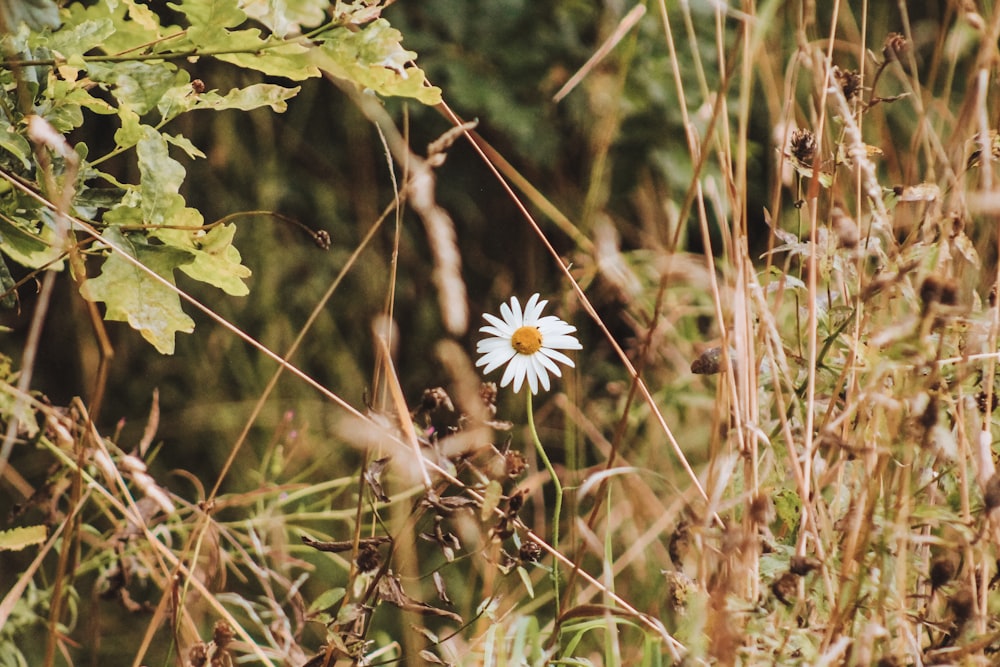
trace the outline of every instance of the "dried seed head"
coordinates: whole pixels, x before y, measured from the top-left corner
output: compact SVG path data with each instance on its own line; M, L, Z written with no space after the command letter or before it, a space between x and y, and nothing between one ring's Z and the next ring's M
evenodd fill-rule
M1000 506L1000 473L995 473L987 482L983 491L983 498L986 511L990 512Z
M233 628L225 620L220 620L215 623L213 630L213 640L216 646L220 649L224 649L233 639L235 632Z
M957 563L954 557L950 555L942 555L934 559L931 563L929 575L930 581L933 589L937 589L951 581L957 571Z
M686 610L692 592L697 591L698 587L693 580L682 572L672 571L664 571L664 574L669 592L668 603L674 611L682 612Z
M975 610L975 600L971 591L967 588L963 588L958 591L949 599L948 604L949 608L953 614L956 626L961 626L972 617Z
M670 537L668 544L668 554L675 566L680 567L686 554L690 551L691 545L691 539L689 527L687 523L682 520L678 525Z
M528 493L526 489L522 489L512 494L509 498L506 515L511 517L515 517L524 505L524 501Z
M692 373L710 375L719 373L723 370L722 365L722 348L717 346L705 350L697 359L692 362L691 367Z
M522 563L532 563L536 562L541 558L542 552L541 547L536 542L528 540L522 544L519 550L519 557Z
M796 596L799 577L791 572L786 572L772 583L771 590L775 597L781 602L787 606L791 606Z
M208 647L203 643L200 642L193 645L189 651L188 662L188 667L202 667L208 663Z
M992 393L990 405L987 405L987 392L982 391L977 394L976 399L978 409L982 413L990 412L991 413L997 409L1000 399L995 391Z
M804 556L795 555L790 559L789 570L792 574L796 575L803 576L821 567L821 562L817 559Z
M847 101L850 102L860 99L862 88L862 79L858 72L854 70L843 70L835 66L832 72L837 84L841 89Z
M909 44L905 37L899 33L893 32L888 34L884 42L882 53L883 57L887 62L892 60L901 61L909 48Z
M325 230L315 230L312 236L314 242L321 250L329 250L331 246L332 242L330 234Z
M480 385L479 392L479 396L486 408L490 417L495 417L496 413L496 402L498 391L496 383L492 382L485 382Z
M939 415L938 404L938 398L934 395L930 395L928 402L924 410L919 417L919 422L925 431L931 429L937 424Z
M792 157L801 164L807 166L811 166L814 160L816 151L816 141L813 132L807 129L799 129L793 130L790 140L790 148Z
M356 563L359 571L363 573L376 570L381 565L381 557L377 549L374 546L366 545L359 550Z
M924 303L925 308L933 303L939 303L945 306L955 306L958 302L958 287L954 280L931 275L927 277L921 285L919 291L920 296Z
M520 452L509 450L504 454L505 466L505 472L508 478L514 478L520 476L527 468L527 463L525 458Z

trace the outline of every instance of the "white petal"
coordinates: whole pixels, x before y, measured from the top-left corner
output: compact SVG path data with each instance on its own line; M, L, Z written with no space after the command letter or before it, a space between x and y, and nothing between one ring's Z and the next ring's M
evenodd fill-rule
M476 366L486 366L483 370L484 375L491 372L500 366L510 361L517 353L512 348L493 350L486 354L476 362Z
M547 316L537 321L535 324L543 334L558 335L564 335L576 332L576 327L568 324L556 317L552 316Z
M519 302L516 297L511 297L510 304L505 303L501 305L501 314L505 322L514 330L522 326L522 314Z
M534 364L533 357L525 357L526 362L526 374L529 387L532 394L537 394L538 390L538 378Z
M539 294L535 293L530 298L524 309L524 323L527 325L534 326L539 319L541 313L548 301L546 300L539 301Z
M534 354L531 358L531 371L533 375L541 384L545 391L549 391L550 386L548 375L539 360L539 356ZM533 385L532 388L533 393L537 393L537 385Z
M544 348L553 349L559 349L578 350L583 348L575 337L566 335L548 336L543 333L542 336Z
M488 334L494 337L505 339L509 340L513 334L510 332L502 332L499 328L492 326L487 325L480 328L479 331L482 333Z
M548 348L543 347L539 350L538 354L544 355L546 357L570 367L575 367L574 362L569 357L562 353Z
M507 348L513 350L510 339L505 337L496 337L494 338L488 338L478 341L476 351L481 354L490 352L494 350Z
M508 364L501 381L501 387L507 386L513 380L515 393L518 392L523 382L526 370L526 366L525 362L527 358L523 355L515 354Z
M537 353L532 357L543 367L548 371L551 372L558 377L561 377L561 372L558 366L551 358L543 354Z
M501 332L501 335L510 335L515 329L507 322L490 314L483 314L484 318L497 330ZM486 328L485 326L479 330L482 331Z

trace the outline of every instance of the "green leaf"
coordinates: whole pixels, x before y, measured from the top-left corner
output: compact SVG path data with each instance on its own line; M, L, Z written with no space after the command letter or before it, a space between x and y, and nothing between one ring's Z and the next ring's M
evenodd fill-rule
M94 80L109 85L112 93L119 102L130 104L139 117L144 115L157 106L161 98L168 90L176 85L186 83L187 74L177 72L174 66L168 63L152 63L132 61L115 63L90 63L89 70L90 77Z
M66 58L85 54L92 49L102 45L108 37L115 33L115 26L109 17L81 21L69 28L54 32L49 41L49 48Z
M242 265L240 252L231 244L236 230L235 225L222 225L213 228L192 247L195 257L193 262L180 267L183 272L192 278L213 285L234 296L246 296L250 290L243 281L251 275L250 269Z
M121 126L115 133L114 137L116 145L119 149L125 149L133 147L139 142L143 135L142 127L139 116L132 109L131 105L127 104L121 104L118 109L118 114L121 122Z
M202 231L203 217L199 211L185 206L185 202L179 192L185 173L183 166L169 156L167 138L150 126L142 126L143 137L137 145L138 164L142 177L140 186L142 219L145 223L154 226L149 235L167 245L188 254L192 260L179 268L192 278L215 286L234 296L245 296L249 291L243 280L251 275L250 270L241 264L241 256L232 243L236 226L225 225L214 228L206 234ZM177 228L190 226L190 230Z
M167 3L169 7L185 14L191 25L187 32L188 38L195 47L215 50L229 48L227 43L228 29L238 26L246 21L246 14L240 9L236 0L184 0L180 3Z
M17 159L25 169L31 169L31 164L29 157L31 154L31 147L27 140L12 127L4 116L0 115L0 149L8 153Z
M205 93L199 97L197 104L194 108L219 110L228 109L237 109L246 111L266 106L279 113L284 112L287 108L286 100L295 97L301 89L300 87L288 88L272 84L254 84L242 89L233 89L223 97L214 92Z
M186 173L182 165L169 156L167 142L155 128L143 125L141 129L142 137L137 144L138 165L142 175L141 185L144 196L151 194L155 195L161 193L178 193Z
M173 354L176 332L191 333L195 323L183 312L177 292L154 278L149 273L122 257L119 252L113 251L104 262L100 276L84 281L80 288L81 295L90 301L106 303L105 320L126 322L135 329L162 354ZM102 237L174 286L174 270L192 261L193 254L172 246L151 245L140 235L124 235L119 228L112 226L107 229Z
M282 38L288 35L302 32L303 27L310 28L320 25L326 18L326 10L331 6L329 0L248 0L241 6L247 15L265 25L274 34Z
M0 218L0 249L9 257L23 266L34 269L40 268L47 265L54 270L62 270L62 261L56 261L61 254L54 244L55 230L51 225L44 225L39 233L28 221L9 219L5 216Z
M170 135L165 133L162 135L168 143L181 149L192 159L199 158L206 158L206 155L199 149L187 138L181 135Z
M23 549L28 546L44 542L47 538L47 528L43 525L19 527L7 530L0 531L0 551L18 551Z
M25 23L33 30L40 30L46 27L53 28L58 27L60 22L58 4L53 0L0 0L0 18L3 24L8 30L17 27L21 22Z
M161 28L157 15L147 7L132 0L123 0L118 2L97 2L85 7L82 3L74 2L65 9L67 25L78 25L88 21L99 21L105 19L112 21L115 29L99 46L104 53L119 53L129 51L145 45L153 45L153 49L162 47L169 48L174 44L174 40L163 40L170 34L179 33L179 28Z
M416 54L401 47L401 32L392 28L386 20L380 18L358 31L352 31L345 28L336 28L324 34L322 47L314 54L315 64L321 69L337 77L351 81L380 95L412 97L430 106L441 102L441 89L428 85L423 71L409 63L416 58Z
M272 40L265 42L261 41L262 46L245 53L219 54L217 59L245 68L254 70L272 76L284 77L296 81L319 76L319 69L313 61L312 53L316 49L310 49L301 44L293 42L284 43L279 40ZM244 33L257 31L239 31Z
M6 263L0 254L0 308L11 309L16 308L18 299L16 291L14 290L16 283L8 268Z

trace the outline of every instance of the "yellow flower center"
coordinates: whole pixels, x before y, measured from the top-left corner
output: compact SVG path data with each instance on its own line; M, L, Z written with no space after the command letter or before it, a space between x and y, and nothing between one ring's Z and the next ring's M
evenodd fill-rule
M511 337L511 344L515 351L521 354L527 355L531 355L537 352L542 346L542 336L538 328L531 326L522 326L513 333Z

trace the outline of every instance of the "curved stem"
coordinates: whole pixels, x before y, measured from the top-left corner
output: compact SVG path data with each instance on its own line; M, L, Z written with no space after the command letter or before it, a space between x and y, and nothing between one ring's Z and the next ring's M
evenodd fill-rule
M541 443L536 430L533 417L533 394L528 390L527 395L527 419L530 431L539 457L543 462L552 480L555 493L555 500L553 513L551 545L554 550L558 550L559 544L559 531L563 492L561 483ZM552 566L552 576L555 604L555 616L558 622L560 612L559 573L559 561L555 559Z

